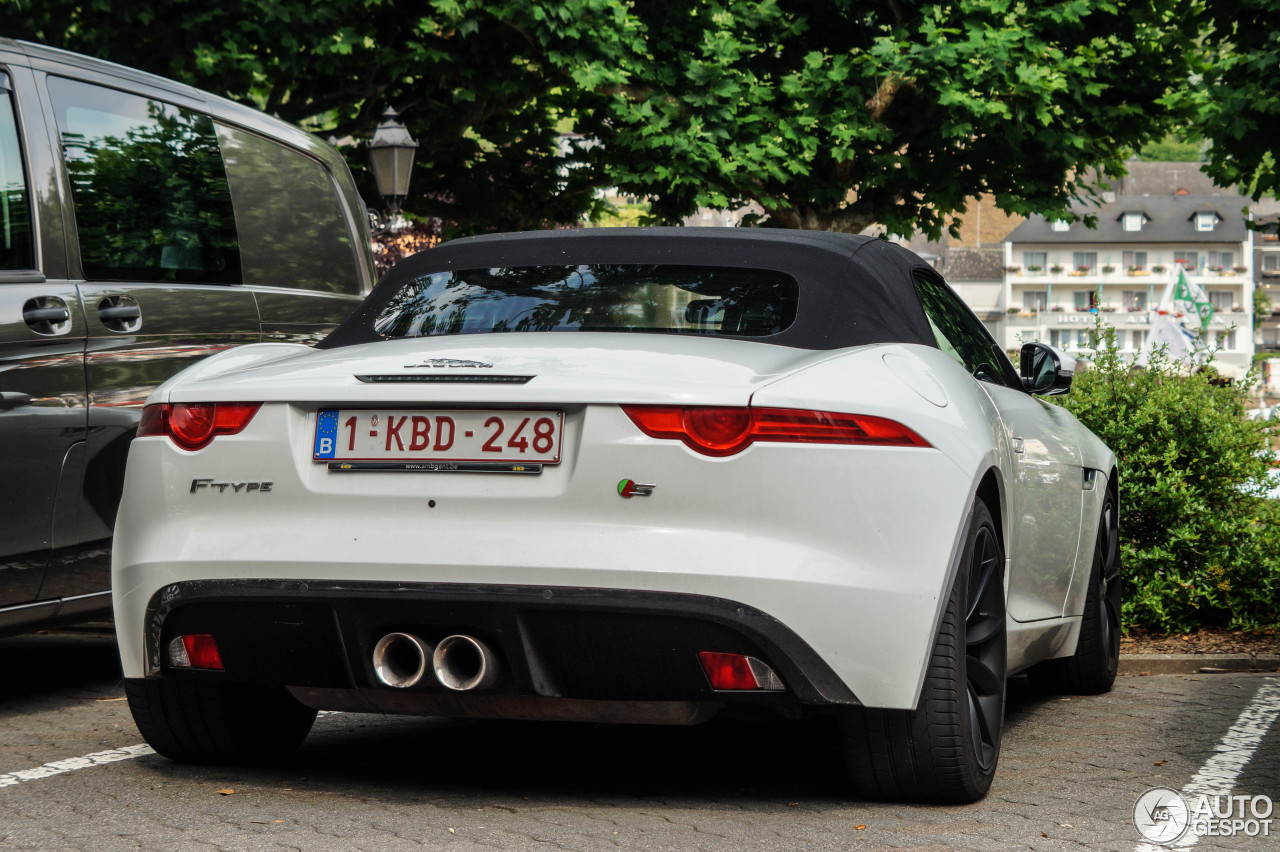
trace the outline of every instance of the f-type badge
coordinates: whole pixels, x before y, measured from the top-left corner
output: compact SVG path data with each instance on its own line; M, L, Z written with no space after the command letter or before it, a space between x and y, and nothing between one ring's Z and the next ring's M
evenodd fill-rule
M647 496L651 495L656 487L656 484L641 484L629 479L623 479L618 484L617 489L620 496L628 499L635 496Z

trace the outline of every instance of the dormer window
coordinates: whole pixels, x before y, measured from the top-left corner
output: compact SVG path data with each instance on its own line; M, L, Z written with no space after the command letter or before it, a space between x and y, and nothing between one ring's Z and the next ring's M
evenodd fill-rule
M1197 231L1213 231L1219 218L1217 214L1213 212L1197 212L1195 215L1195 226Z
M1147 217L1141 212L1127 212L1123 214L1122 221L1123 230L1131 232L1141 231Z
M1052 230L1056 232L1065 232L1069 230L1069 222L1065 220L1055 220L1052 224Z

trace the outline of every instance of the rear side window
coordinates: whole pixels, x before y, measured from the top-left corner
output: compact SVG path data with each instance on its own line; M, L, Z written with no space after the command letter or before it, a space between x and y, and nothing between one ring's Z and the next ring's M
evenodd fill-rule
M88 279L109 280L241 283L240 255L230 190L213 124L207 116L147 98L64 78L48 77L48 90L53 102L65 163L70 179L83 271Z
M410 280L392 298L374 323L376 333L391 338L473 333L599 331L651 332L763 338L786 329L795 319L799 288L794 278L776 271L710 267L638 265L580 265L478 269L435 273Z
M33 269L34 265L28 191L9 84L8 76L0 72L0 134L0 269L7 270Z
M942 283L918 274L914 278L917 290L939 348L965 367L976 378L990 383L1020 388L1020 383L1006 355L999 348L981 323L964 304L955 293Z
M240 255L244 282L249 284L357 294L361 286L357 255L348 224L349 220L328 170L319 162L302 153L240 129L217 124L217 128L238 225Z

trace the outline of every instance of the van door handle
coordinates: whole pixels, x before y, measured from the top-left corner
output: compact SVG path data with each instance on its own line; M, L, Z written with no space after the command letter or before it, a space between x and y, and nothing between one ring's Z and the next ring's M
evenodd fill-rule
M32 325L39 323L59 323L69 321L71 312L65 307L44 307L24 310L23 319L27 324Z
M139 306L135 305L122 304L122 305L103 307L99 309L99 317L105 322L113 320L132 320L141 318L141 311Z
M72 327L70 310L66 302L59 296L41 296L27 299L23 306L22 315L25 322L34 333L43 336L61 336L69 333Z
M117 295L104 297L97 306L97 312L100 320L108 330L119 333L133 333L140 330L142 323L142 314L140 306L131 297L124 295Z
M31 400L31 396L20 392L2 391L0 394L0 410L8 410L28 404Z

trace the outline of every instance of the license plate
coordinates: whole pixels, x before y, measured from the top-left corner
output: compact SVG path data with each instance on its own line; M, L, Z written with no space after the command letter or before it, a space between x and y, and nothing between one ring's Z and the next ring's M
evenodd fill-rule
M325 409L318 412L312 458L317 461L420 462L528 463L554 464L560 461L563 412L556 410L494 410L462 409L434 410Z

